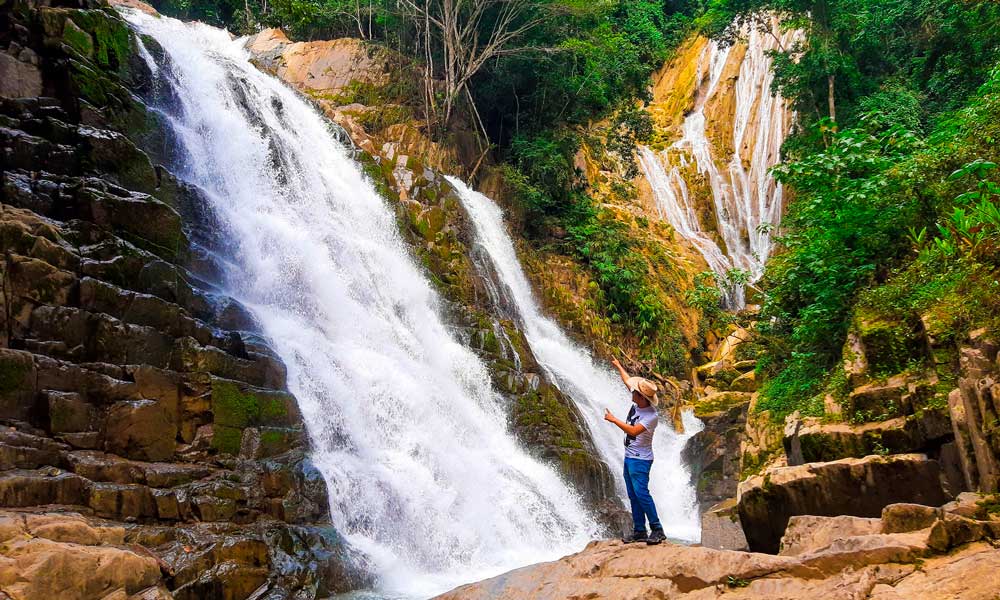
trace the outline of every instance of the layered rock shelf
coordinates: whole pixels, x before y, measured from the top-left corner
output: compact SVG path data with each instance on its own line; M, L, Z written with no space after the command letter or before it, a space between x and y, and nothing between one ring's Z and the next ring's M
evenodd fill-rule
M114 10L100 2L37 2L26 0L0 6L0 167L2 174L0 237L4 250L0 309L0 505L8 509L0 515L0 596L13 599L178 598L312 597L352 589L366 581L330 522L325 481L305 456L308 444L294 398L286 391L284 366L260 334L250 313L221 290L210 254L196 241L210 218L197 191L182 184L158 161L167 131L133 94L150 85L150 74L137 55L135 38Z

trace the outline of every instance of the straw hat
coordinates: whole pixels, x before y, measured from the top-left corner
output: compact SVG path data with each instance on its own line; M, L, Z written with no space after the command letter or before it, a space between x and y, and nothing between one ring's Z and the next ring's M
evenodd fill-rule
M629 378L626 383L629 390L633 392L637 392L645 398L654 406L658 406L659 400L657 393L657 388L656 384L642 377L633 376Z

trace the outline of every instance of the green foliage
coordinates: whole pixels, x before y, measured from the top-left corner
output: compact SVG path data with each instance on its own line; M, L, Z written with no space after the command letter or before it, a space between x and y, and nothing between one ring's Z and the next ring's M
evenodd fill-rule
M862 127L835 132L827 128L829 146L813 152L801 152L798 159L776 168L777 177L795 191L795 199L783 224L782 251L772 259L762 285L767 293L761 335L769 349L768 357L757 365L765 381L759 406L779 417L795 409L818 415L822 410L821 396L829 388L847 331L856 315L859 331L872 346L871 369L884 376L920 365L927 358L910 350L925 347L913 331L926 329L940 344L957 343L973 326L997 327L1000 254L1000 209L995 161L1000 99L1000 75L994 73L965 108L943 116L926 138L890 125L883 119L861 119Z
M722 295L717 285L713 285L715 281L715 274L709 270L698 274L694 281L694 287L686 292L685 300L688 305L699 310L708 321L715 321L724 314L722 307Z

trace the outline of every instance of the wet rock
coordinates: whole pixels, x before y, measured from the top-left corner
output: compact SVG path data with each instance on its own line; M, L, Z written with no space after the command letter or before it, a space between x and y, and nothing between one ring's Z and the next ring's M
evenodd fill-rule
M37 374L34 362L30 353L0 347L0 413L7 418L23 420L27 419L34 404L34 397L37 389Z
M89 481L71 473L67 473L53 467L34 470L12 470L0 472L0 506L9 507L27 507L53 504L86 506L87 502Z
M695 414L705 424L704 428L693 436L682 452L682 458L690 467L699 503L704 508L726 500L735 496L740 473L739 469L740 441L743 437L750 398L749 394L724 392L700 399L695 408Z
M171 407L159 401L145 399L119 402L109 407L104 434L106 451L137 460L157 461L169 459L174 454L176 433L176 407Z
M38 96L42 94L42 81L41 74L37 66L5 52L0 52L0 97L15 98Z

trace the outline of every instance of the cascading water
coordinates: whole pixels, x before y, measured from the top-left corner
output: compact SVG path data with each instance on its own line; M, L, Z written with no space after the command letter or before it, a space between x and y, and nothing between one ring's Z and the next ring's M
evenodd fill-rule
M715 41L708 41L699 57L696 80L698 84L694 106L683 122L681 139L658 154L646 147L640 148L640 165L652 188L660 212L682 236L691 241L715 273L723 277L733 267L747 271L752 282L760 277L772 244L771 229L779 224L782 212L782 188L768 171L780 159L780 149L789 129L791 115L782 96L770 94L773 79L771 51L786 47L801 35L797 30L781 33L775 20L769 33L754 28L749 31L733 91L732 139L726 141L728 156L715 157L717 146L707 137L705 108L718 94L720 81L729 59L734 55L731 47L723 48ZM719 234L725 251L703 230L696 216L685 177L692 166L709 184ZM727 288L724 299L726 306L735 309L745 305L744 286L734 285Z
M624 452L623 435L618 428L603 419L605 406L622 417L629 406L628 393L618 376L605 365L596 364L589 353L569 339L556 322L542 313L521 266L511 239L505 227L502 210L490 199L471 189L458 178L449 177L473 223L476 244L484 249L517 315L512 315L518 322L536 359L559 387L573 399L587 424L596 447L615 475L621 471ZM685 434L677 434L665 418L654 435L655 458L650 487L667 534L678 540L697 541L700 537L699 511L689 472L681 459L681 452L688 439L704 426L689 410L683 416ZM620 477L616 477L623 499L626 493Z
M334 525L375 567L383 593L424 596L529 563L552 559L579 549L599 531L574 492L548 467L530 457L509 433L499 397L482 362L450 334L439 314L437 298L400 239L393 213L339 143L316 110L281 83L251 66L241 41L218 29L125 11L134 28L156 39L169 56L158 72L177 101L161 109L174 130L183 164L174 165L179 176L204 190L228 247L223 253L227 292L249 307L288 368L289 388L297 397L313 443L313 459L326 478Z

